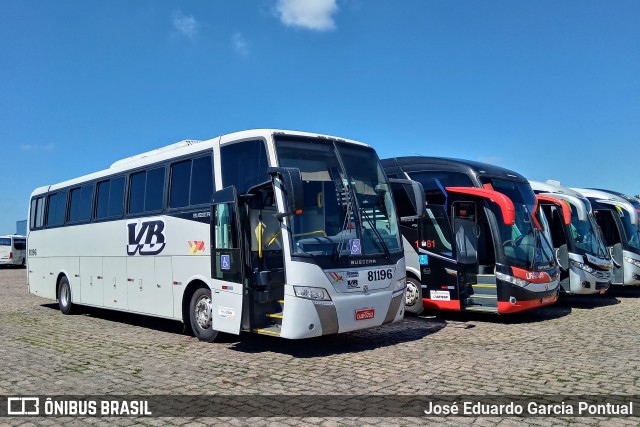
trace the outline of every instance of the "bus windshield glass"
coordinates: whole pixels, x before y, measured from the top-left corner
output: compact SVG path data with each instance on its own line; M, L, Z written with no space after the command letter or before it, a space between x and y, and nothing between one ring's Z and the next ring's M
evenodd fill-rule
M608 257L603 237L595 220L591 213L588 213L587 220L583 221L580 220L576 209L571 209L571 218L570 231L572 239L578 249L585 252L605 259Z
M532 213L535 207L535 196L528 182L521 182L496 178L485 177L480 179L485 184L491 184L494 190L499 192L510 198L514 205L515 211L515 222L513 226L505 225L501 218L500 210L492 203L492 208L499 217L498 224L503 255L514 266L527 269L544 269L551 268L554 264L553 250L548 238L535 227L532 220Z
M275 139L280 167L292 167L300 169L302 175L304 196L304 207L302 213L291 217L291 230L293 238L293 254L339 257L343 255L387 255L400 252L402 248L392 194L375 151L369 147L328 140L306 139L302 138L292 139Z
M640 230L637 223L632 223L631 217L629 213L624 209L620 209L623 211L620 213L622 224L623 222L627 243L627 244L638 251L640 248Z

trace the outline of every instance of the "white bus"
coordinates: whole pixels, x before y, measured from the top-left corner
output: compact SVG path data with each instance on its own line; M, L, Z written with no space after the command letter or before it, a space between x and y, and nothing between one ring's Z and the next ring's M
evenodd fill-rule
M25 266L26 258L26 240L25 236L15 235L8 235L4 236L0 236L0 266Z
M31 196L28 239L28 277L30 293L59 301L61 311L68 314L76 304L138 313L183 321L186 332L192 332L202 341L213 341L220 331L235 334L245 331L296 339L369 328L401 320L404 313L405 263L392 194L375 150L362 143L319 134L271 130L250 130L217 137L206 141L185 141L115 162L109 169L58 184L37 188Z

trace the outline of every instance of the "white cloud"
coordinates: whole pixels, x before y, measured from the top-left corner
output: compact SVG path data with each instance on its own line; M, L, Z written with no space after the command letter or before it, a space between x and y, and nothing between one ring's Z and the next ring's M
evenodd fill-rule
M189 38L193 38L197 34L200 25L196 19L191 15L185 15L182 11L178 10L173 12L172 18L172 22L175 29L180 33Z
M55 149L55 144L51 143L47 143L49 144L40 145L34 144L20 144L18 148L23 151L51 151Z
M299 27L310 30L323 31L335 29L335 24L333 16L338 10L337 0L277 0L276 7L276 14L283 24L288 26Z
M233 47L238 54L242 56L247 56L249 53L249 46L247 42L241 33L235 33L232 38L232 43Z

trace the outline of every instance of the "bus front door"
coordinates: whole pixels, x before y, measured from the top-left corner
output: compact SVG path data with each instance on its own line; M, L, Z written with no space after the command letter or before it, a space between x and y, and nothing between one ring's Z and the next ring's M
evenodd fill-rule
M478 212L476 202L470 201L457 201L452 203L453 230L455 238L456 257L458 268L458 285L461 310L497 311L497 289L494 275L479 271L480 263L480 238L481 228L478 222Z
M210 315L212 328L216 331L239 334L243 313L243 304L246 272L245 265L245 251L239 212L238 199L235 187L231 186L214 193L212 198L211 217L211 290L212 294Z

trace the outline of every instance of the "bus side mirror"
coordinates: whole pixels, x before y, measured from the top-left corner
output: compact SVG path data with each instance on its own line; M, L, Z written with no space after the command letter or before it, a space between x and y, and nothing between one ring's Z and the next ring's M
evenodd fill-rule
M426 202L424 190L422 186L419 182L412 180L390 178L389 181L392 186L394 193L399 190L400 185L410 201L415 211L415 215L401 217L400 220L410 220L422 218L425 214L426 210Z
M281 179L284 187L285 201L285 212L277 215L277 219L280 219L284 217L303 213L304 201L303 184L300 170L298 168L280 167L268 167L268 173L274 178L278 175Z

